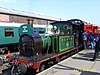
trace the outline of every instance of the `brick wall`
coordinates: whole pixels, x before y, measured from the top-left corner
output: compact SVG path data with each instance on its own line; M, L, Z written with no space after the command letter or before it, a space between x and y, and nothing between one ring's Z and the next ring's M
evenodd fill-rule
M11 16L10 14L9 18L10 22L22 23L26 23L27 18L18 16Z
M45 20L33 18L22 17L18 16L6 15L0 14L0 21L10 22L21 23L27 23L27 19L32 19L33 20L33 24L41 24L39 25L49 24L54 21Z
M32 19L33 20L33 24L38 24L42 25L51 23L53 21L44 20L32 18L29 18L17 16L9 16L9 18L10 22L23 23L27 23L27 19Z
M6 15L0 14L0 21L10 22L9 21L9 15Z

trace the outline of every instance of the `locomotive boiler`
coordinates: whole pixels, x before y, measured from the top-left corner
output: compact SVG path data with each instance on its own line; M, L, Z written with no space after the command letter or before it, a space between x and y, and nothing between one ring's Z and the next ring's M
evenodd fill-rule
M36 55L40 54L44 54L44 53L48 52L49 48L51 45L51 40L49 36L47 35L49 34L44 33L46 34L40 34L34 31L33 30L33 29L28 26L30 25L24 24L26 25L22 25L19 30L20 40L19 46L20 50L20 55L27 56L34 56L34 53Z

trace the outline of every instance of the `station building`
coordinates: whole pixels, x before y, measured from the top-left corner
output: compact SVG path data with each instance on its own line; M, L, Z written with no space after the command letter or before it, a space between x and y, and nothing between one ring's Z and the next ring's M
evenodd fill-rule
M6 22L10 22L21 23L26 23L27 21L27 19L29 19L33 21L33 24L37 24L42 25L49 24L55 21L59 21L63 20L63 19L55 17L53 17L45 15L37 14L28 12L22 11L11 9L4 8L0 7L0 21Z

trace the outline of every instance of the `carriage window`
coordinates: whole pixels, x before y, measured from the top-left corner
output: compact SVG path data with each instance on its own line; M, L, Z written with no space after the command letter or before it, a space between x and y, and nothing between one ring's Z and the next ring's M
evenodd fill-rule
M14 29L12 28L5 28L5 37L14 37Z
M45 31L39 31L40 35L41 34L45 33Z
M43 28L39 28L39 34L41 34L45 33L45 30L47 29Z

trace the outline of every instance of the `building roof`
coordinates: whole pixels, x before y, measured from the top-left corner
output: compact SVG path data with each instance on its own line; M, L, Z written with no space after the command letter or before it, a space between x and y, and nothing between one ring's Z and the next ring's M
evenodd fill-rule
M4 8L0 7L0 14L4 14L18 16L27 17L31 18L35 18L48 20L57 21L61 21L63 19L60 18L48 16L39 14L32 13L28 12L22 11L11 9Z

